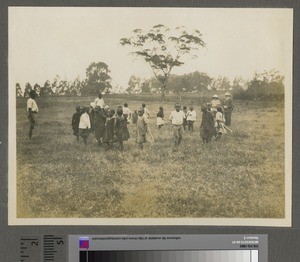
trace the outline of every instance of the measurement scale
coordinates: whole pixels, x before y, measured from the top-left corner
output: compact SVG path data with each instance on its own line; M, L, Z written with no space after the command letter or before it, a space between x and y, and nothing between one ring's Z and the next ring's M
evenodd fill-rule
M268 249L267 240L267 235L221 235L208 234L206 235L42 235L44 236L25 235L20 237L20 262L184 262L254 262L267 262L267 253Z
M42 244L41 237L39 236L25 236L20 238L20 261L23 262L28 262L41 261L42 257Z
M22 236L20 239L20 262L68 262L67 257L68 248L67 244L68 237L64 235L46 235L42 236Z
M43 253L44 262L54 261L57 262L66 262L67 260L67 237L63 236L45 235L43 241L44 252Z

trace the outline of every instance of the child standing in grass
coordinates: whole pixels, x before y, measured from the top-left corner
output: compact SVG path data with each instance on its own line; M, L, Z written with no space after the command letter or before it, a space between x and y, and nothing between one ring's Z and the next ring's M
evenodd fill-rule
M196 111L195 111L193 106L190 106L189 108L190 110L188 111L186 116L187 116L186 118L188 126L188 130L191 131L193 131L193 125L196 119Z
M183 130L183 123L185 116L184 112L181 109L180 111L180 107L181 107L179 103L176 103L175 106L175 110L171 112L169 119L171 123L173 131L175 146L174 151L177 151L180 144L182 140Z
M216 135L216 131L215 127L214 118L209 109L207 106L203 106L202 109L202 120L200 128L200 136L202 139L203 143L207 143L206 144L211 142L212 137Z
M144 102L142 105L142 109L143 107L145 117L149 118L150 117L150 113L148 109L147 110L146 105Z
M105 130L102 138L102 142L107 144L108 145L108 149L112 149L113 145L114 138L114 134L115 118L115 111L114 109L110 109L108 112L108 117L107 115L105 126Z
M132 124L136 124L137 123L138 115L137 110L134 110L132 114Z
M118 142L120 146L120 150L123 151L123 142L128 140L130 137L129 132L127 126L127 121L125 117L123 116L123 112L122 108L118 108L117 111L117 115L115 125L115 131L116 139Z
M123 115L126 119L127 123L130 123L131 115L131 111L128 106L128 103L124 103L123 110Z
M88 110L86 106L85 105L82 109L82 115L80 116L79 129L79 134L83 139L85 146L87 143L87 139L90 133L91 125L89 114L87 113L87 109Z
M98 142L98 145L101 145L102 141L101 140L105 132L106 114L106 112L104 108L100 108L100 106L97 106L94 110L94 118L95 122L94 123L94 127L95 137Z
M157 125L159 129L164 125L164 110L162 106L159 107L159 112L157 114Z
M71 123L73 131L73 135L77 136L76 137L77 142L79 142L79 125L81 113L80 106L76 106L76 111L73 115L72 117L72 121Z
M226 133L226 130L224 126L225 124L225 119L222 108L221 107L217 107L217 111L215 119L217 121L215 122L216 130L217 134L216 139L218 142L221 138L222 134Z
M143 109L139 109L138 112L138 117L137 124L136 128L137 136L136 140L139 145L140 149L143 149L143 143L146 143L146 136L148 129L148 120L144 115L144 111Z

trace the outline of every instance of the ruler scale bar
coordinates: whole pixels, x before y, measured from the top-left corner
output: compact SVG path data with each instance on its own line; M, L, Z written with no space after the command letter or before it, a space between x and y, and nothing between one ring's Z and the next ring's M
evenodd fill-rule
M41 236L31 235L24 235L20 237L20 260L18 261L25 262L40 262L42 258L42 238Z
M67 243L67 237L63 235L44 235L43 256L44 262L51 261L59 262L63 262L67 261L67 252L65 243Z

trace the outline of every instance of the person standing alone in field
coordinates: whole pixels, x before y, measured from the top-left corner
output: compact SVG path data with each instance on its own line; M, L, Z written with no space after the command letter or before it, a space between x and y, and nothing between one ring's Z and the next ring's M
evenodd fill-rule
M38 107L36 102L35 99L37 95L35 91L33 89L29 94L29 98L27 101L27 110L29 122L30 127L29 128L29 139L31 140L34 127L35 127L36 121L36 115L38 112Z
M226 92L225 95L224 108L225 124L226 126L230 127L231 125L231 117L233 109L233 104L231 94L228 92Z
M72 118L72 123L71 123L73 131L73 135L75 135L78 143L79 141L79 125L81 113L80 106L76 106L76 111L73 115Z
M190 109L187 113L187 119L188 129L189 131L193 131L193 126L197 116L196 111L195 111L193 106L190 106L189 109Z
M148 119L144 116L144 112L142 108L138 110L138 116L136 132L137 132L137 136L136 140L139 145L140 149L143 149L143 143L146 143L146 135L148 131Z
M91 125L89 114L87 112L88 109L85 105L82 110L82 115L80 116L79 129L79 134L83 139L85 146L87 143L87 139L90 133Z
M173 131L175 146L175 151L177 151L180 144L182 140L183 130L183 123L185 116L184 112L180 109L181 107L179 103L176 103L175 106L175 110L171 112L169 119L171 123Z

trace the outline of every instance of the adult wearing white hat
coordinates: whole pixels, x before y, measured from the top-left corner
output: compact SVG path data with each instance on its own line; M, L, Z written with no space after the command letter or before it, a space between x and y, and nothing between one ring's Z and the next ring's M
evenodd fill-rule
M234 105L233 107L233 104L232 97L230 93L228 92L226 92L225 95L224 108L225 124L226 126L230 127L231 125L231 117Z
M216 114L218 106L219 107L221 107L221 103L217 94L214 94L211 101L211 113L212 111L214 115Z

